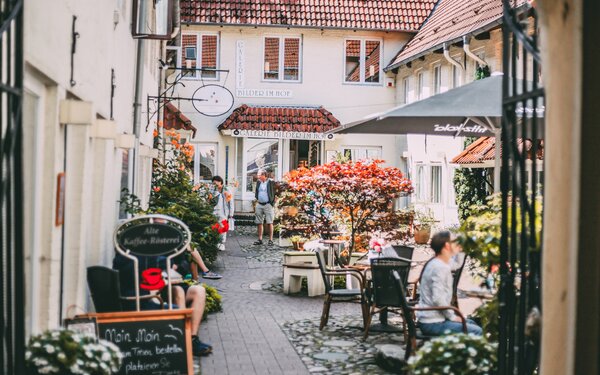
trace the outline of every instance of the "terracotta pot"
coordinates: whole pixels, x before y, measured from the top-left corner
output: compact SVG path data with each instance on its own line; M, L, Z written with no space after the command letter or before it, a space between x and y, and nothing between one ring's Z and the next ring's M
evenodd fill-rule
M428 226L426 226L421 228L415 227L414 236L415 243L420 244L427 244L430 238L431 234L431 228Z

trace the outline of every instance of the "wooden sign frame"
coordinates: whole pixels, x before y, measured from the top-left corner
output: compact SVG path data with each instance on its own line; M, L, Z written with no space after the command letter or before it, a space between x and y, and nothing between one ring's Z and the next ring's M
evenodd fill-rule
M192 309L179 309L175 310L155 310L136 312L99 313L79 315L74 318L79 319L96 319L99 328L104 324L130 322L157 321L168 321L184 319L185 333L184 331L185 341L185 349L187 364L187 375L193 375L194 371L192 352L191 331L191 319ZM101 337L99 332L98 337L106 340L106 337ZM118 346L120 344L114 343Z

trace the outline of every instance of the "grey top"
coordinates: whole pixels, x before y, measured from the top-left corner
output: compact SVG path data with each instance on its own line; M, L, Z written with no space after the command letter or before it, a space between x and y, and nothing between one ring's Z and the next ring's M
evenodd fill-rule
M437 257L427 264L421 278L420 287L420 298L419 307L451 306L453 279L451 272L451 265L444 262ZM417 311L417 317L420 323L436 323L454 319L454 312L451 310L445 310L441 311Z

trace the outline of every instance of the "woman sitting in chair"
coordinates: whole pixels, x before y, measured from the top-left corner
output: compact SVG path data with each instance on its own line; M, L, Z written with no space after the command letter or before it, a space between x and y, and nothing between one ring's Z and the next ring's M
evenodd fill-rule
M431 246L435 253L435 257L425 265L421 275L420 284L420 294L419 307L428 307L451 306L453 293L452 258L462 250L449 231L442 231L432 235ZM422 333L428 336L438 336L447 333L458 333L463 331L463 326L459 317L451 310L439 310L417 311L417 316ZM477 335L482 335L482 329L472 320L467 319L467 333Z

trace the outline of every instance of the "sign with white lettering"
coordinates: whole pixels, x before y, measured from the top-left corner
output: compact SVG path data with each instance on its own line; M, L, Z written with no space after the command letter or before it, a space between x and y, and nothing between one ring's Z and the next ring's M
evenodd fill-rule
M488 129L480 125L465 126L465 122L457 126L448 124L444 125L434 124L434 132L439 133L450 133L456 136L460 136L462 132L473 133L484 133L488 132Z
M157 256L167 254L180 249L184 243L184 234L179 228L165 223L152 223L148 222L129 226L119 229L116 238L119 245L122 249L129 250L135 255L148 256Z
M243 40L238 40L236 44L236 88L240 89L244 88L245 80L245 66L244 68L245 60L245 48Z
M262 130L246 130L234 129L231 134L234 137L268 138L279 139L287 139L310 140L316 140L329 141L334 139L334 135L327 133L300 132L290 131Z
M285 99L293 98L293 94L292 90L282 89L254 89L236 88L236 96L243 98L264 98Z
M190 309L185 310L160 310L140 312L131 312L91 314L82 317L94 317L98 323L98 337L111 342L118 346L123 355L123 361L118 375L143 375L147 374L166 375L186 375L194 373L191 352Z

